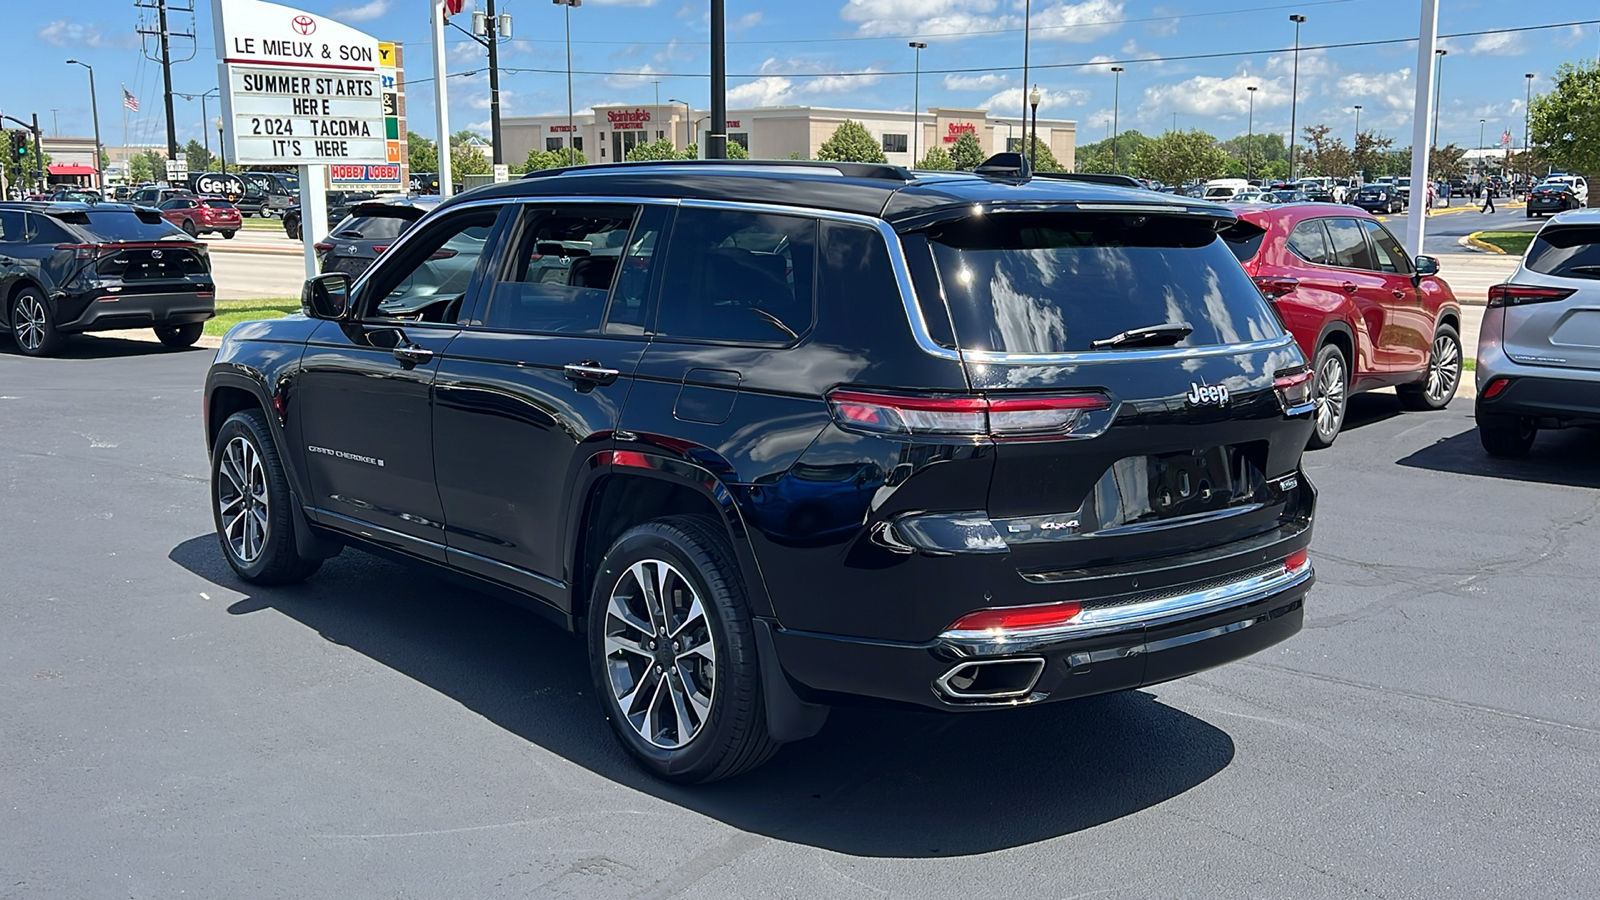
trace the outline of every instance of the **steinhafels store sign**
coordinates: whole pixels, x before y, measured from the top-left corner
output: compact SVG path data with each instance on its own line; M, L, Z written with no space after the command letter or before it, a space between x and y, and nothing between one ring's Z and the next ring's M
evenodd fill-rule
M651 115L648 110L640 109L632 110L609 110L606 114L611 130L637 130L644 129L651 120Z

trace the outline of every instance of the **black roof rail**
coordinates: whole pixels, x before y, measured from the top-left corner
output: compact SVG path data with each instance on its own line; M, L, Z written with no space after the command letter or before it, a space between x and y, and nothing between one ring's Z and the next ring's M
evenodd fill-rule
M1103 173L1035 172L1033 176L1038 177L1134 188L1147 189L1145 185L1132 176L1117 174Z
M805 170L831 172L842 177L887 180L908 182L915 178L906 168L889 164L840 162L821 160L765 159L731 160L709 159L679 159L603 163L529 171L522 178L548 177L577 172L614 171L637 167L708 168L749 166L762 168L779 167L794 167L798 174L804 174Z

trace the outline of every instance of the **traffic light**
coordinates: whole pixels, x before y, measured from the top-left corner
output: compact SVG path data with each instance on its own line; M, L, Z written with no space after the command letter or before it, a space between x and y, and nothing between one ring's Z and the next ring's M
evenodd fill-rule
M10 137L13 155L19 164L27 162L30 152L30 143L28 134L24 132L10 132Z

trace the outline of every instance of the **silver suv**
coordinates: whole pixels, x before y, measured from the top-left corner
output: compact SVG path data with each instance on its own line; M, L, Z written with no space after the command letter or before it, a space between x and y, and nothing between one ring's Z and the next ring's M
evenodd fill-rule
M1540 427L1600 426L1600 210L1579 210L1558 215L1542 227L1510 281L1491 287L1481 331L1476 367L1477 398L1475 412L1481 443L1490 455L1511 457L1527 454Z

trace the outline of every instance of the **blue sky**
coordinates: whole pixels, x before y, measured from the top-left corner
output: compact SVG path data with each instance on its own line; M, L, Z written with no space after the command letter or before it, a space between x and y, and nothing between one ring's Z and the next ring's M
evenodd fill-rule
M1246 131L1248 85L1255 85L1255 130L1288 130L1292 55L1278 51L1293 44L1292 12L1306 15L1302 46L1402 38L1417 34L1418 4L1388 0L1324 0L1287 4L1273 0L1034 0L1032 76L1044 95L1040 115L1078 120L1081 143L1104 138L1113 114L1113 63L1122 65L1118 124L1148 132L1197 126L1225 138ZM920 105L1021 109L1022 0L727 0L730 108L777 104L910 109L912 100L912 38L924 39ZM129 0L81 0L73 4L7 4L14 40L0 88L0 112L23 119L35 111L46 133L91 134L86 72L63 61L72 56L96 66L103 141L122 142L121 83L140 98L142 112L129 116L131 141L164 143L159 66L144 59L135 30L139 12ZM576 106L676 99L707 105L707 3L682 0L589 0L572 12L574 69L591 72L575 80ZM1600 24L1446 39L1439 142L1477 146L1481 118L1490 143L1504 129L1521 138L1525 73L1534 72L1536 94L1559 62L1600 55ZM1347 138L1354 128L1353 104L1362 103L1361 122L1410 143L1415 43L1307 50L1300 53L1299 123L1326 123ZM342 19L382 39L406 42L412 130L433 136L431 73L427 0L302 0L286 4ZM1526 4L1489 0L1440 0L1440 34L1477 32L1600 19L1600 7L1591 0L1548 0ZM501 52L503 69L565 70L561 8L546 0L498 0L499 11L513 14L516 38ZM451 127L489 128L483 50L460 32L450 31L449 71L476 74L450 78ZM501 80L505 116L565 111L565 76L543 71L508 71ZM217 84L209 1L197 0L194 58L174 67L174 90L198 95ZM200 103L177 103L180 142L200 137ZM1206 59L1159 59L1217 53L1242 54Z

